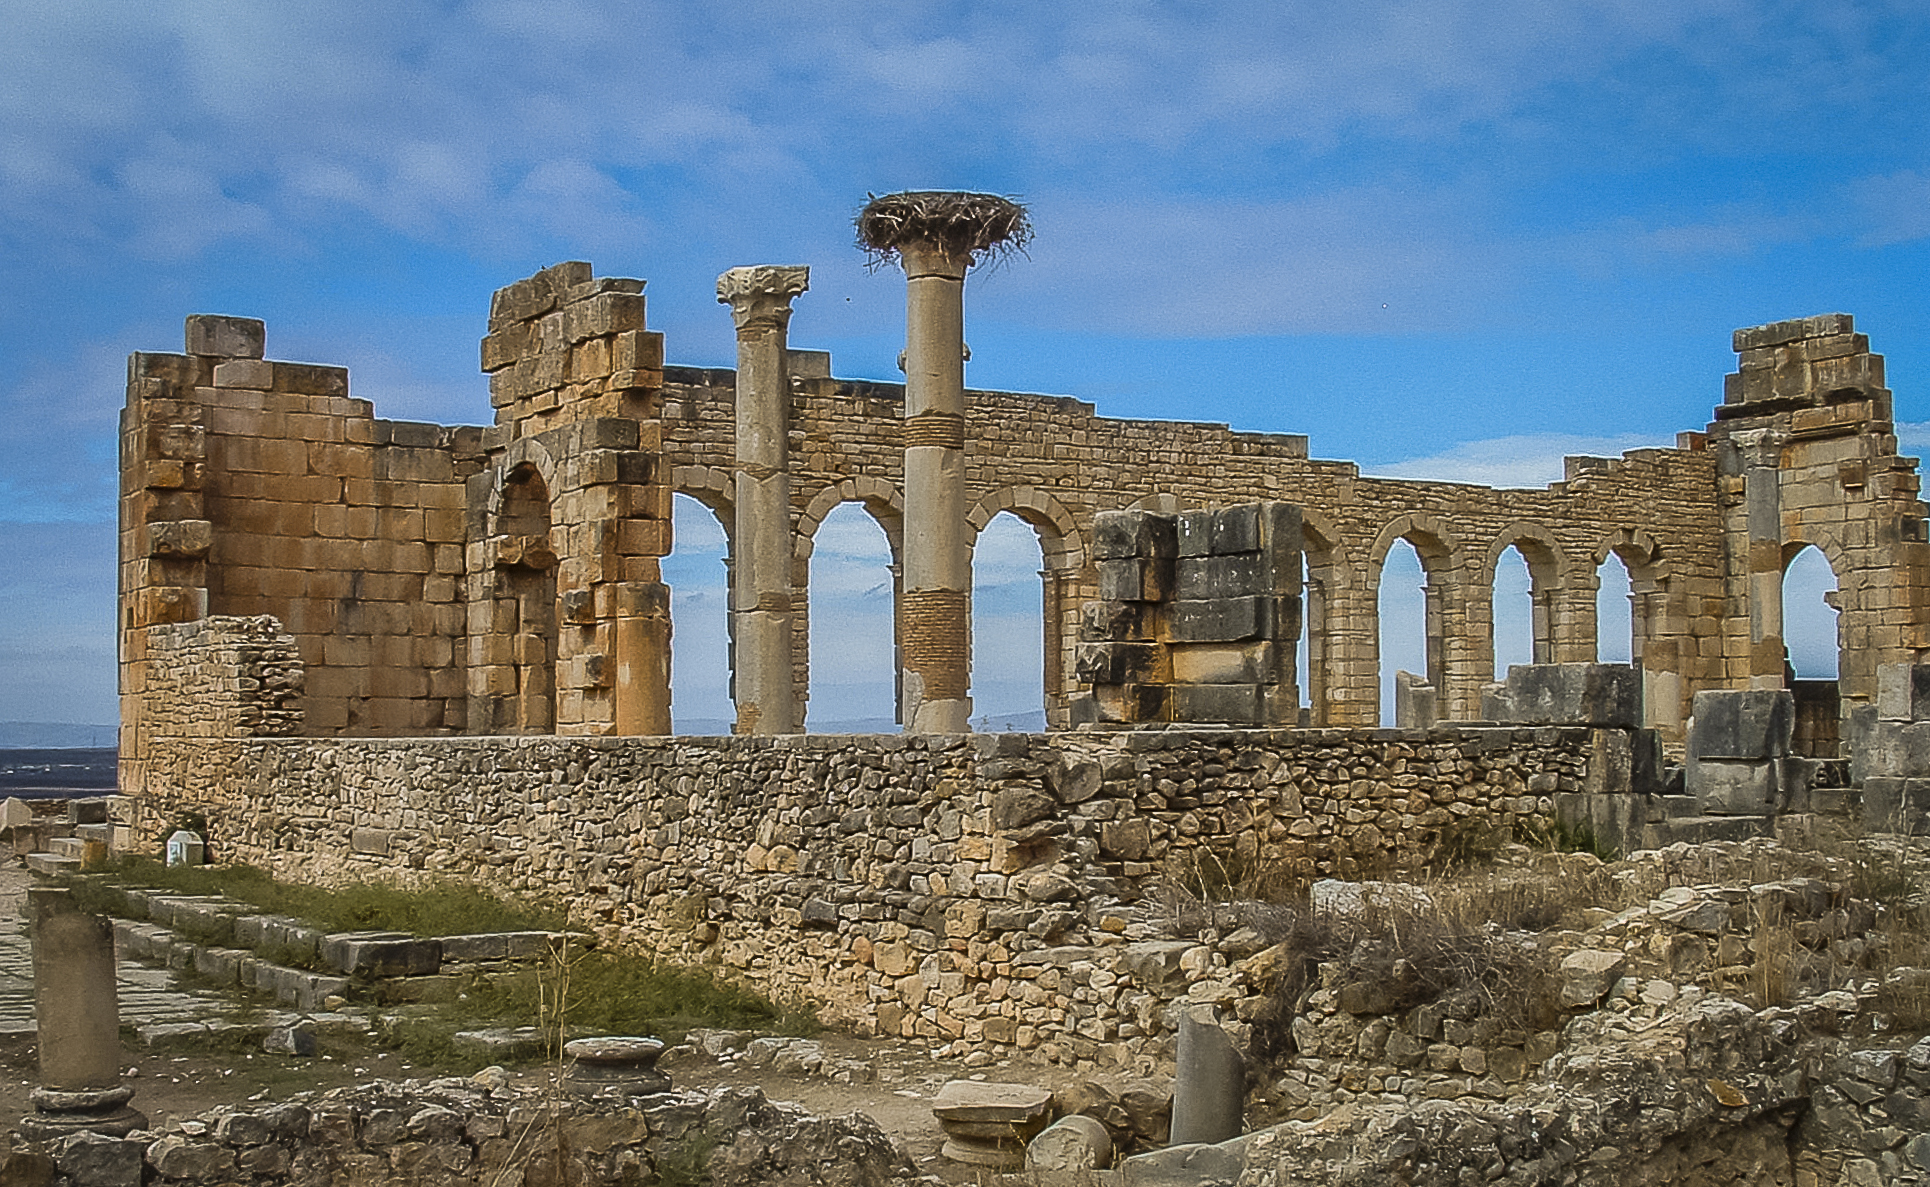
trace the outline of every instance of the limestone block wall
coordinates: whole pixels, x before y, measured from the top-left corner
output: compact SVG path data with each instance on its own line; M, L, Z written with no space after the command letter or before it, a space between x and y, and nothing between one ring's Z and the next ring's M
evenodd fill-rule
M186 354L133 354L122 421L121 556L123 756L140 753L147 682L155 674L143 628L216 615L274 615L297 643L308 672L302 707L308 730L362 735L431 734L459 729L464 721L461 665L464 479L482 466L481 430L377 420L368 401L350 398L345 368L265 360L263 323L240 318L188 318Z
M1917 459L1899 456L1884 362L1847 314L1830 314L1737 330L1738 370L1726 377L1725 403L1717 409L1709 436L1719 459L1718 498L1723 518L1724 680L1764 687L1782 687L1784 656L1779 584L1783 568L1803 546L1815 546L1827 557L1838 581L1840 689L1845 713L1876 702L1879 667L1916 662L1930 653L1930 545L1925 542L1926 505L1918 498Z
M665 733L669 732L669 594L657 562L672 547L669 493L660 468L656 403L662 383L663 335L647 330L643 280L594 277L588 262L571 261L548 268L495 293L481 351L497 422L484 436L489 466L469 481L467 580L469 654L467 728L470 733Z
M1528 726L1420 732L1154 730L1040 735L824 737L334 740L156 740L138 820L150 837L187 806L206 813L223 852L301 881L456 876L563 902L603 938L680 961L715 965L779 995L805 994L839 1021L973 1049L1050 1048L1046 1054L1123 1063L1171 1040L1164 1009L1178 998L1229 1002L1242 994L1224 960L1159 937L1155 897L1174 879L1216 895L1235 884L1416 869L1457 839L1553 815L1557 796L1627 799L1626 765L1595 757L1629 747L1630 731Z

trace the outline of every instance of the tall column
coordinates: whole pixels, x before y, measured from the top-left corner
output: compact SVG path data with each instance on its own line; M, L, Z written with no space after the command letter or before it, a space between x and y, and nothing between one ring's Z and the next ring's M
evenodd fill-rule
M1023 206L996 195L949 192L905 192L872 199L856 219L858 243L878 260L897 260L907 276L903 579L898 616L902 654L900 670L900 718L908 732L964 733L969 721L969 561L965 499L963 287L966 271L977 261L1022 247L1031 234Z
M1785 657L1782 605L1782 529L1780 503L1780 475L1783 434L1773 428L1739 432L1734 436L1744 464L1744 495L1747 532L1746 575L1750 629L1749 688L1783 689Z
M968 625L969 556L965 536L963 349L963 285L967 264L929 243L906 246L901 256L908 283L904 460L905 506L903 625L903 720L910 732L964 733L970 715Z
M792 300L808 288L809 270L802 266L757 266L730 269L717 279L718 300L731 306L737 337L735 428L734 518L730 607L734 642L735 732L742 734L783 734L801 729L793 673L792 558L788 444L791 396L787 364L787 330Z

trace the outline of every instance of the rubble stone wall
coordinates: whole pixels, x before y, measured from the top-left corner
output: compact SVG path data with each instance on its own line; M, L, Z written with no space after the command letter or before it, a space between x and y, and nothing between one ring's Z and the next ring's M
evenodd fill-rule
M145 634L152 668L144 687L142 717L151 738L213 738L287 736L302 732L301 697L306 676L295 638L280 631L280 624L270 616L243 618L216 616L188 623L156 626Z
M1161 897L1175 884L1210 893L1283 879L1414 871L1477 835L1552 817L1557 796L1629 798L1605 773L1629 768L1600 755L1629 745L1629 731L1572 727L1499 727L1425 732L1153 730L1113 733L683 739L156 740L138 825L149 838L187 806L207 814L214 840L228 856L304 882L464 876L513 894L557 899L604 939L685 963L710 963L775 995L821 1002L829 1019L975 1050L1058 1046L1045 1054L1122 1064L1171 1041L1166 1009L1178 997L1229 1005L1257 990L1213 948L1163 938Z

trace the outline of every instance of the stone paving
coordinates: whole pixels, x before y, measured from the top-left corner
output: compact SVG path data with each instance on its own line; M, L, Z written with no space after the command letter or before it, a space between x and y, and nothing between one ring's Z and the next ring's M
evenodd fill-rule
M17 865L0 865L0 1036L31 1034L35 1031L32 956L24 912L27 891L35 878ZM171 971L122 960L117 964L119 1012L124 1025L143 1025L171 1022L202 1021L231 1013L235 1004L217 995L182 991L174 986Z

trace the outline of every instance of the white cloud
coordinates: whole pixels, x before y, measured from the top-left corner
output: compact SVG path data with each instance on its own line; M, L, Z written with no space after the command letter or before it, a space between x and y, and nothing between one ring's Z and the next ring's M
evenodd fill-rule
M1660 442L1639 436L1591 437L1560 434L1532 434L1463 442L1436 454L1388 464L1363 467L1363 473L1376 477L1425 481L1469 483L1495 487L1537 488L1563 480L1565 456L1618 457L1624 452L1644 448L1673 448L1673 442Z
M1930 421L1925 422L1896 422L1895 429L1899 445L1899 451L1910 456L1922 457L1930 454Z

